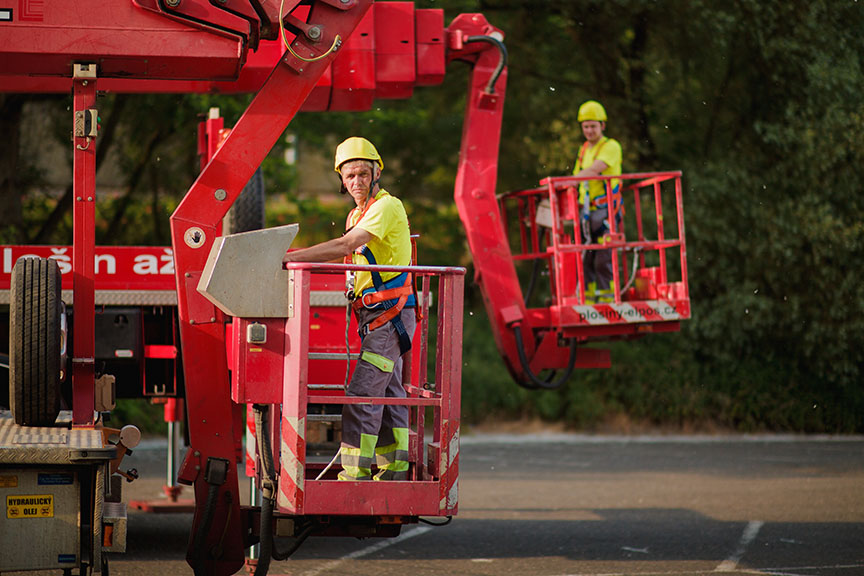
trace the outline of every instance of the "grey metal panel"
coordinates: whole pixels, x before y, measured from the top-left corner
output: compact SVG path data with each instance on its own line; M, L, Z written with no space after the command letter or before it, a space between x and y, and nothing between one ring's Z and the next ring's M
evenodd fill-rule
M96 474L93 497L93 510L92 535L90 557L92 560L92 568L93 574L102 574L102 564L101 560L103 537L102 537L104 502L107 463L96 467Z
M342 422L342 414L307 414L307 422Z
M102 291L97 290L95 294L95 304L110 306L177 306L177 296L175 291ZM348 302L342 291L311 291L310 296L310 306L329 307L344 307ZM64 290L61 297L67 305L72 304L73 300L71 290ZM9 303L9 291L0 291L0 305ZM432 306L432 297L430 293L429 306ZM422 307L422 295L418 294Z
M61 427L23 427L15 424L10 411L2 410L0 414L0 464L10 463L29 464L65 464L87 460L110 460L117 454L114 446L103 447L101 431L91 429L68 429ZM69 414L61 413L57 420L60 425Z
M20 445L22 444L43 445L67 445L68 441L68 435L61 432L57 433L51 430L46 433L41 430L37 432L27 433L17 433L13 435L12 443Z
M199 292L229 316L250 318L289 317L289 272L282 267L282 257L291 244L299 229L297 223L284 226L230 235L216 238L213 245L197 288Z
M126 504L121 502L105 502L103 505L103 524L113 526L110 546L101 548L103 552L125 553L127 542L127 531L128 517Z
M418 292L417 295L418 301L418 305L422 308L429 309L433 305L434 295L433 291L428 293L428 302L424 304L424 295L422 292Z
M307 389L314 390L345 390L345 384L309 384Z
M96 290L94 296L96 305L115 306L177 306L177 295L175 290ZM67 305L71 305L74 300L72 290L62 290L62 299ZM10 301L10 291L3 289L0 293L0 305L8 305Z
M150 291L144 290L112 291L103 291L97 290L95 293L95 305L118 306L177 306L177 294L175 290L170 290Z
M329 307L345 307L349 302L342 291L312 291L310 294L310 306ZM423 294L418 291L417 296L420 306L423 307ZM432 306L433 301L433 294L429 293L427 308Z
M3 508L0 519L0 571L72 568L80 567L81 559L80 518L79 472L70 469L4 468L0 472L5 478L15 478L14 487L8 480L0 490L0 498ZM49 496L53 499L52 517L9 517L9 498L22 497ZM40 482L40 476L67 477L69 482Z
M320 352L311 352L307 354L309 360L346 360L346 354L343 352L338 353ZM360 357L359 353L351 353L350 357L353 361Z
M345 307L349 302L345 296L344 292L338 291L310 291L310 306L329 307Z

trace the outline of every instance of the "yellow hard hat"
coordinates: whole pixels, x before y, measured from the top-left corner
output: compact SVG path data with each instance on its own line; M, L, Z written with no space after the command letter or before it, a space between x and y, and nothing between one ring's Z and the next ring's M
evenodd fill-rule
M340 144L336 149L334 170L341 174L340 166L350 160L357 160L361 159L376 162L383 171L383 161L374 145L366 139L361 137L349 137Z
M577 121L581 123L585 121L597 121L604 122L608 119L604 108L598 101L590 100L582 104L579 109Z

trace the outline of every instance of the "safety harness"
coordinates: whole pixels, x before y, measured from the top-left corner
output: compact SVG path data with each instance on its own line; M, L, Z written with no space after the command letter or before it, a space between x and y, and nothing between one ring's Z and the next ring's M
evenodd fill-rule
M605 190L605 181L604 184L604 193L595 199L591 198L590 189L590 182L586 181L580 184L585 186L586 195L586 199L590 204L591 209L595 209L603 207L607 204L607 198ZM587 150L588 150L591 142L585 141L580 149L577 162L577 172L583 170L583 159ZM619 195L620 183L612 189L613 206L616 210L620 202ZM609 138L604 136L601 141L597 146L597 149L594 155L594 159L596 160L605 144L609 141Z
M370 332L390 322L396 331L399 339L400 353L403 355L411 349L411 336L407 331L401 318L401 310L406 307L416 307L416 300L411 273L403 272L385 282L378 271L371 271L373 286L365 289L360 296L355 298L352 305L355 312L365 309L370 310L382 310L381 314L360 329L359 333L361 340ZM365 244L359 252L364 257L370 265L377 265L377 260L369 247ZM377 194L367 204L357 221L360 222L373 203L377 200ZM348 216L346 223L346 233L354 227L350 225L352 215L357 209L355 208ZM347 256L344 262L351 264L351 256ZM354 294L352 288L349 297Z

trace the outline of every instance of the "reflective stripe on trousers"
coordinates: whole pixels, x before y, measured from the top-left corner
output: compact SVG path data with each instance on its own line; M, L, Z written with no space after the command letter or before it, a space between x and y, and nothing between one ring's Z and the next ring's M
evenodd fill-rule
M379 471L375 476L375 480L407 480L407 474L409 465L408 458L408 428L393 428L392 433L395 442L384 446L380 446L375 449L376 463Z
M343 469L338 476L338 480L369 480L371 477L371 469L374 461L375 447L377 440L376 436L365 434L361 435L360 447L352 446L343 442L340 448L340 456Z
M607 289L599 289L596 282L588 282L585 293L585 302L587 305L591 305L599 303L610 303L614 302L614 289L615 285L614 281L610 281Z

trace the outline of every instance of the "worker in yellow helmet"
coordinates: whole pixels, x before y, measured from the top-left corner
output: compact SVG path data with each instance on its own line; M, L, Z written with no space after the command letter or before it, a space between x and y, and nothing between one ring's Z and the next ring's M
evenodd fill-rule
M343 192L351 196L356 204L346 220L346 233L340 237L307 248L285 253L283 262L317 262L339 260L360 265L410 266L412 252L408 219L402 202L378 186L384 164L375 146L365 138L353 137L345 140L336 148L334 169L340 176ZM402 382L402 357L409 349L416 324L415 311L416 301L410 274L395 272L358 272L349 293L362 341L360 356L347 389L346 396L406 397ZM343 408L340 480L406 480L408 468L408 406L347 404ZM372 477L372 465L377 464L377 473Z
M604 135L607 117L605 109L599 102L588 100L580 106L577 119L581 126L585 141L581 148L572 174L577 177L614 176L622 174L622 149L619 142ZM604 244L610 232L608 197L611 193L616 219L616 224L620 222L620 209L621 203L620 180L616 179L582 181L579 187L579 204L581 208L584 242ZM598 250L583 252L586 304L612 302L614 298L612 259L611 250Z

